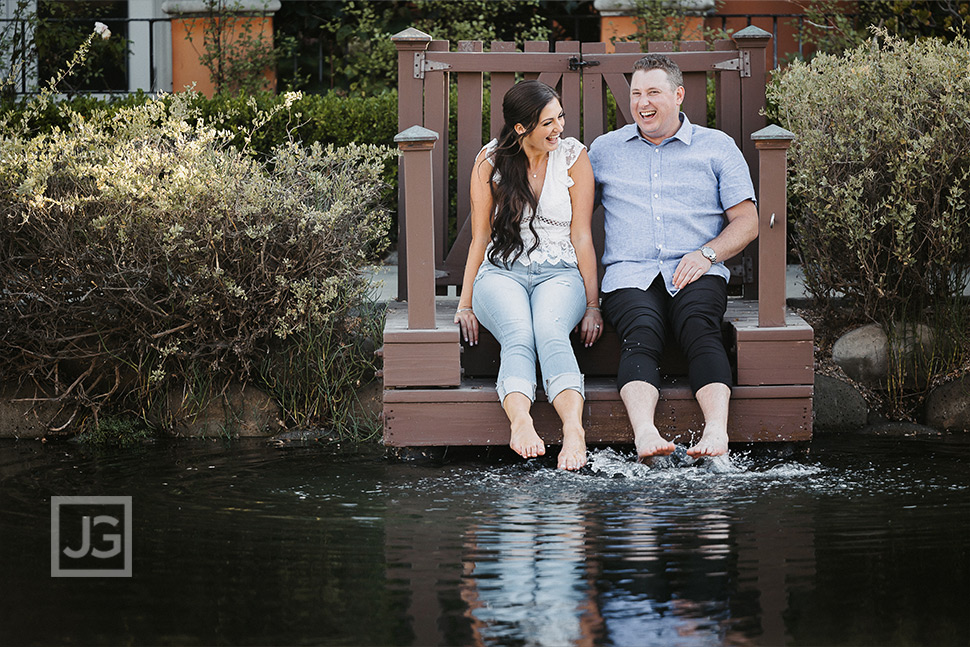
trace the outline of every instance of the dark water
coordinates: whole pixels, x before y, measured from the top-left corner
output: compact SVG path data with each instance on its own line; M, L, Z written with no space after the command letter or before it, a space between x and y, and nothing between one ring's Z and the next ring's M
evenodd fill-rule
M0 444L0 644L608 645L970 645L970 436L906 439L827 436L816 440L807 459L735 453L731 462L694 466L640 466L613 449L595 450L591 467L579 475L558 472L548 463L465 459L437 467L386 461L380 453L322 446L274 446L263 443L168 442L119 451L12 441ZM51 497L66 495L132 496L132 578L51 578Z

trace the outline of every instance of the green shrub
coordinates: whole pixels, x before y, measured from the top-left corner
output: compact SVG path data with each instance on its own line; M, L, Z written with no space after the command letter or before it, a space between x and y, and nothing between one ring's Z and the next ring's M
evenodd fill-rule
M374 325L364 313L370 284L359 270L384 249L389 219L379 204L384 166L394 154L388 148L353 144L343 148L286 141L260 156L248 145L231 146L232 133L214 126L199 114L197 96L183 94L111 111L97 108L86 116L62 107L66 125L35 135L5 124L0 129L0 270L0 360L4 376L18 376L36 386L38 394L77 408L77 429L97 425L98 412L132 411L148 417L172 387L198 388L197 401L221 394L231 382L260 381L265 359L321 327L334 331L319 354L332 356L361 341ZM320 362L309 373L316 382L338 381L348 368L337 362ZM276 108L281 109L299 98L290 94ZM256 113L256 123L279 115Z
M904 321L934 323L945 340L965 341L967 328L961 296L970 275L970 104L970 44L960 36L950 44L934 39L908 43L882 34L882 43L867 44L846 52L842 57L820 54L809 63L795 62L770 85L768 92L780 122L798 136L790 151L790 186L794 226L808 289L818 304L832 308L836 295L844 295L848 306L892 330ZM949 366L960 357L944 358Z
M281 109L288 100L286 96L264 91L251 96L237 95L217 95L210 100L200 93L181 98L208 123L233 133L230 143L239 148L245 147L268 157L276 147L290 141L346 146L352 143L393 147L393 139L397 132L397 90L366 97L345 97L332 93L324 95L303 95L287 109ZM28 125L28 133L39 134L68 129L74 114L87 118L104 111L108 116L155 100L149 95L139 92L126 96L104 99L83 95L56 103L43 103ZM385 162L382 176L386 185L382 198L395 222L397 209L397 158L391 156ZM0 117L16 125L22 122L27 104L8 101L0 104ZM271 116L259 128L253 129L258 116ZM396 225L391 228L391 240L396 240ZM160 99L171 103L175 94Z

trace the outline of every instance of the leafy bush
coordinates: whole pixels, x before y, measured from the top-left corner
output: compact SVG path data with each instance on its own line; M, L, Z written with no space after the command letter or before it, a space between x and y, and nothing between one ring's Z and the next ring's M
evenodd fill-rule
M249 96L240 95L217 95L210 99L199 93L181 98L208 123L233 133L230 143L238 148L244 147L268 157L275 148L291 140L345 146L353 143L383 146L393 145L393 138L397 133L397 91L392 91L368 97L343 97L333 93L322 95L304 95L295 100L268 91ZM108 116L154 101L150 95L139 93L107 99L83 95L59 103L49 102L33 107L37 110L26 126L29 133L40 134L69 128L71 119L78 115L88 118L103 112ZM386 186L381 198L395 221L397 208L397 159L392 157L384 163L383 178ZM28 104L9 101L0 104L0 118L15 124L22 123ZM258 119L267 121L254 129L253 125ZM391 228L391 237L396 240L396 227ZM282 109L289 100L289 108Z
M960 298L970 275L970 98L970 44L960 36L950 44L934 39L910 43L881 34L883 42L863 45L838 57L820 54L809 63L795 62L772 82L768 91L780 122L798 135L790 152L790 184L794 225L808 290L821 306L835 307L834 297L841 292L849 305L892 330L902 321L935 323L944 339L965 341L967 327Z
M378 313L367 314L369 284L359 270L385 247L388 218L379 204L384 166L392 154L387 148L354 144L343 148L285 141L260 156L247 144L231 146L232 133L214 126L199 114L197 96L182 94L110 111L96 108L87 116L62 107L65 124L36 135L0 122L0 282L0 359L3 373L33 383L40 398L49 398L76 408L78 429L97 427L99 412L135 411L147 418L172 387L195 389L199 401L222 394L231 382L266 379L265 358L300 347L301 340L323 328L330 332L318 355L330 358L364 342ZM321 361L308 370L308 380L346 384L347 363ZM325 424L330 405L317 406L315 420ZM290 94L278 107L280 111L299 98ZM373 367L359 364L354 370L361 376ZM257 121L272 120L276 115L257 113ZM289 416L307 421L304 412L289 411Z

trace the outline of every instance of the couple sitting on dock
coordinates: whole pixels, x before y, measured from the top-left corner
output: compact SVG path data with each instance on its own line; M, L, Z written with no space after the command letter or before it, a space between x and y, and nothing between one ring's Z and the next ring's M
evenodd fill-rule
M497 392L511 424L511 448L528 459L545 453L545 445L536 432L529 410L535 396L537 355L541 367L545 393L563 422L563 439L557 467L575 471L587 463L583 423L584 383L568 336L575 327L586 346L597 342L603 327L591 224L595 196L605 208L605 246L602 308L622 339L617 385L634 431L634 440L639 458L671 454L676 447L660 435L654 419L660 392L660 356L669 330L688 358L690 384L706 423L700 440L686 451L692 457L723 455L728 452L727 426L732 374L721 336L721 322L726 309L728 271L720 261L736 255L757 236L758 220L752 183L745 159L731 138L722 132L691 124L680 110L685 91L679 67L667 56L652 53L636 62L630 88L630 108L635 122L597 138L588 151L576 138L562 138L564 115L557 91L538 81L519 82L503 99L504 124L499 138L486 145L476 158L471 183L472 235L456 319L467 342L477 344L479 322L492 332L501 345Z

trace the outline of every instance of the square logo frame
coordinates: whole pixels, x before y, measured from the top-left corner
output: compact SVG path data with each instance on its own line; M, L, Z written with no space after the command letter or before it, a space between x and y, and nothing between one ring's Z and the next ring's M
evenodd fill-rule
M132 496L51 496L51 577L132 577ZM92 507L101 506L122 506L124 519L120 520L106 515L95 517L93 525L89 517L85 516L85 533L90 533L94 525L113 525L112 521L123 524L123 545L114 546L123 550L124 564L122 568L103 569L89 568L69 568L62 565L61 532L61 508L72 505ZM89 548L85 555L96 553ZM90 536L85 536L86 547ZM117 537L117 531L110 536Z

